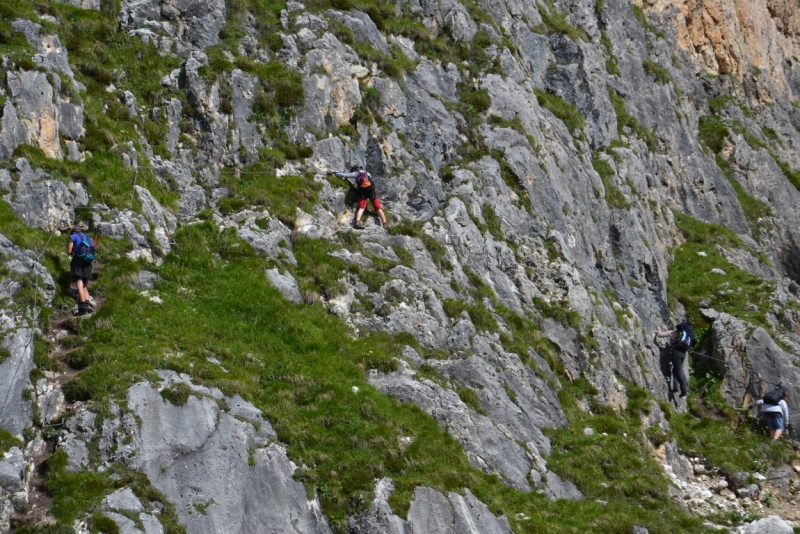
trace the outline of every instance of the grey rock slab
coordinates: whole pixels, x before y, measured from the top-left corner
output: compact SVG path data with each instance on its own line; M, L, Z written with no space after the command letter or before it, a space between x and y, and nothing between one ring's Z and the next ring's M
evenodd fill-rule
M407 119L401 133L405 135L411 149L419 155L425 157L433 165L434 169L438 169L456 157L455 147L461 144L455 116L437 99L432 97L427 91L411 80L407 80L405 90L407 105Z
M75 196L68 186L62 182L54 179L40 169L34 170L26 159L20 157L15 163L15 171L12 175L15 179L14 190L11 200L12 210L30 226L49 231L67 229L76 219L75 208L77 204Z
M3 107L2 119L0 117L0 159L10 159L15 149L21 144L25 143L27 139L27 131L24 125L20 120L13 102L7 100Z
M36 399L39 415L43 422L49 422L65 411L65 399L61 387L56 383L51 383L45 378L37 380L36 387Z
M59 437L59 447L67 453L68 459L66 470L73 473L78 472L88 466L89 460L89 450L86 443L76 435L68 432L63 432Z
M162 278L155 273L150 271L144 270L139 271L139 274L134 285L135 289L155 289L157 282Z
M785 496L788 494L789 488L792 482L793 468L789 465L769 469L767 476L769 482L776 490L778 494Z
M512 534L510 526L505 517L493 515L486 505L480 501L465 488L464 495L450 492L447 496L436 490L422 486L416 487L406 520L392 513L388 500L395 488L390 479L382 479L376 483L374 498L367 513L358 519L351 518L349 531L355 534Z
M531 491L527 478L531 465L524 449L515 441L498 429L489 418L470 410L460 399L456 393L426 379L416 380L413 370L405 369L397 373L383 374L376 370L369 371L369 382L380 391L394 397L403 402L409 402L417 406L430 415L462 445L471 464L482 471L500 476L510 486L523 491ZM401 361L401 365L408 365Z
M301 126L313 128L325 132L328 123L335 128L348 123L361 102L361 95L357 79L352 76L353 57L346 51L341 43L331 33L326 33L323 37L314 43L315 48L305 55L304 89L305 99L304 108L298 122Z
M545 492L550 500L557 500L562 499L574 501L581 500L583 496L579 489L570 481L566 481L550 470L546 475L546 479Z
M778 281L781 277L773 268L765 264L753 256L748 251L740 249L733 250L729 250L717 244L716 248L724 258L734 265L761 278L773 281Z
M373 87L380 91L381 97L382 113L387 116L397 118L407 116L407 103L401 87L396 81L388 78L383 78L377 77L372 80Z
M23 453L18 447L13 447L8 450L0 460L0 486L7 491L12 492L19 491L22 487L22 482L26 465Z
M118 18L121 28L127 31L132 31L149 20L157 20L163 17L178 22L178 37L196 47L202 49L217 43L219 39L219 32L225 25L226 6L223 0L177 0L163 5L157 0L123 0Z
M34 367L33 358L33 332L25 328L20 328L6 336L2 346L10 351L10 357L6 358L0 365L0 396L3 400L2 410L0 414L0 428L16 435L20 435L23 429L31 423L33 414L33 406L31 402L23 397L23 392L31 386L29 376L31 371Z
M144 512L144 507L139 499L128 486L117 490L103 499L101 506L104 511L120 511L138 513Z
M171 237L177 228L177 218L168 210L163 207L147 189L137 185L135 189L136 194L141 204L142 213L153 226L154 234L161 247L164 254L168 253L171 248Z
M84 120L84 113L83 106L73 104L69 102L58 99L58 105L59 123L60 131L65 138L71 140L77 140L83 136L85 132L83 124Z
M445 361L433 360L428 363L437 369L442 376L462 387L473 389L490 418L496 424L500 424L518 441L524 443L533 442L540 453L550 454L550 440L542 433L541 428L563 428L568 423L556 395L545 379L536 375L532 370L523 364L517 355L503 351L501 347L477 336L473 343L474 349L480 356ZM511 391L516 398L509 398L507 391Z
M160 522L155 516L149 514L143 513L139 513L139 519L143 526L144 530L144 534L164 534L164 530L163 526Z
M104 514L114 521L119 529L119 534L143 534L141 530L136 527L136 523L129 518L121 514L114 512L107 512Z
M395 278L401 279L411 284L417 284L421 281L416 271L403 265L399 265L394 267L389 271L389 275Z
M256 223L258 216L251 216L247 214L245 220L237 225L237 233L240 238L249 244L258 254L264 254L267 258L275 260L282 259L296 266L296 261L291 248L291 230L278 220L270 217L264 229Z
M502 533L509 534L513 532L505 516L497 517L492 514L486 505L477 499L469 490L465 488L463 496L452 492L448 494L448 499L454 511L455 520L454 529L455 534L471 534Z
M751 523L747 528L744 534L792 534L794 531L794 527L778 516L771 516Z
M68 56L66 48L61 45L59 38L55 35L40 35L41 25L32 22L27 20L17 20L11 23L15 30L23 33L28 41L37 51L33 58L34 62L38 63L48 70L52 69L62 73L73 79L73 72L68 61Z
M384 53L389 53L389 47L386 39L380 32L377 27L368 14L352 8L347 14L333 10L327 11L327 15L337 20L352 30L356 41L368 44L374 48Z
M432 95L436 95L449 102L457 102L456 84L461 81L461 76L456 66L451 63L443 67L440 64L426 59L421 61L413 75L413 80L422 88Z
M281 274L278 268L266 269L266 274L267 278L272 285L281 292L282 295L288 300L293 303L298 303L302 302L302 298L297 282L291 274L292 273Z
M379 243L365 241L363 244L364 249L375 256L392 262L399 263L400 259L397 255L391 248L385 247Z
M312 534L330 534L329 529L317 502L308 500L303 485L291 478L297 467L289 461L283 448L273 443L264 448L252 423L240 421L230 414L222 411L213 399L191 396L184 406L174 406L162 399L157 389L147 383L139 383L129 389L127 398L129 407L141 422L133 441L137 453L126 460L129 467L145 472L153 485L175 504L180 521L192 533L239 534L263 531L266 526L277 532L294 532ZM206 514L196 514L195 504L206 505Z
M340 259L350 264L358 266L367 269L373 269L374 267L372 260L360 253L353 253L346 249L339 249L328 253L331 257Z
M664 463L670 466L673 473L681 479L688 480L693 476L693 468L688 459L679 452L677 443L673 440L664 444L663 448L664 452Z
M232 93L232 100L233 114L239 133L239 146L250 153L255 154L259 148L264 146L256 123L248 121L252 114L252 108L256 92L255 90L257 78L245 73L238 69L234 69L230 76L229 83Z
M59 139L58 111L54 101L54 91L46 73L35 71L22 71L8 71L6 78L8 89L15 107L16 114L25 131L25 143L35 145L42 149L45 155L52 158L61 159L63 155Z

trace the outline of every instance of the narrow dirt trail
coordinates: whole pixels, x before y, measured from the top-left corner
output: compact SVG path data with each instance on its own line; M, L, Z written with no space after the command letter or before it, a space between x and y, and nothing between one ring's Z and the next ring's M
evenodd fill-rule
M74 307L68 311L56 314L51 318L48 330L42 336L54 346L48 356L57 363L57 371L46 371L44 375L47 382L46 389L55 391L54 395L58 403L57 415L48 421L43 420L34 427L37 437L26 445L26 456L29 467L27 478L28 500L25 509L15 509L11 516L12 532L21 526L48 523L48 510L53 500L46 488L45 461L56 451L57 437L64 424L63 415L77 408L80 403L70 403L63 397L63 387L81 372L68 365L68 355L81 347L81 343L75 326L81 321L89 319L92 315L76 316ZM107 299L94 296L95 312L101 308ZM41 402L37 395L36 403Z

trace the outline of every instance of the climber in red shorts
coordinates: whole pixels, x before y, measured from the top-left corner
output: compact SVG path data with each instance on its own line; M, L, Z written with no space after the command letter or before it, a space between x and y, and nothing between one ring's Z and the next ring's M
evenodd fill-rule
M361 218L366 208L367 200L369 200L376 211L384 228L387 228L387 221L380 200L377 196L374 180L371 175L358 165L351 167L350 172L335 172L329 169L328 173L349 180L353 178L358 197L358 208L356 214L354 226L359 229L364 228Z

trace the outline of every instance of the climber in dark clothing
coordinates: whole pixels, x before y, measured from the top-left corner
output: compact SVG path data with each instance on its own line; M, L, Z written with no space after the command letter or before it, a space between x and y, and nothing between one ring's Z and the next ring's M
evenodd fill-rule
M672 393L677 392L680 388L680 398L686 397L688 389L686 379L683 370L683 365L686 358L687 352L679 347L681 343L688 334L684 331L678 329L662 331L660 325L657 329L657 337L662 338L669 338L672 355Z
M379 217L384 228L387 228L387 221L380 200L377 196L374 180L368 172L364 171L362 167L356 165L350 168L350 172L336 172L330 169L328 173L348 180L353 179L355 188L357 192L358 206L356 214L354 226L359 229L363 229L361 218L366 208L367 199L371 202Z
M92 307L90 297L88 291L88 283L92 276L92 262L85 259L85 250L89 247L93 248L93 243L91 239L83 233L83 228L77 224L72 230L70 235L70 239L67 245L67 254L71 256L70 270L72 281L76 284L78 305L78 315L84 315L92 312Z

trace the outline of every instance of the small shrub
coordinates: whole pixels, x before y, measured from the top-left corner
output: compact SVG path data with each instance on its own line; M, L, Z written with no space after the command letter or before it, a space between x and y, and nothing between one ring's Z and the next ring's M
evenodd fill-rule
M646 60L642 62L643 69L649 74L655 76L656 82L663 85L672 82L672 77L668 70L652 60Z
M719 153L724 149L725 139L729 136L729 131L722 121L715 117L706 115L700 117L698 127L700 140L715 154Z
M583 132L584 128L584 118L577 109L562 98L539 89L537 87L534 91L538 101L541 106L547 109L563 122L571 133L576 129Z
M186 383L175 383L172 387L163 389L160 393L161 397L168 402L176 406L182 406L187 403L192 389Z
M457 388L456 391L461 401L473 410L482 415L487 416L488 414L481 404L478 396L472 389L466 388Z
M598 157L594 157L592 161L594 169L598 173L603 183L605 191L605 198L609 207L621 209L629 209L630 205L621 190L612 183L611 179L615 174L614 170L608 162Z
M584 31L568 22L566 14L559 13L556 9L551 0L545 0L547 5L538 2L538 10L542 18L543 23L539 26L532 28L534 32L545 34L559 33L567 35L574 41L581 40L585 42L589 41Z
M656 146L656 141L655 136L652 131L642 126L635 117L630 114L624 101L616 92L610 85L608 89L609 96L617 116L618 128L628 127L630 131L644 141L650 150L655 150Z

